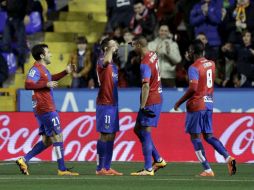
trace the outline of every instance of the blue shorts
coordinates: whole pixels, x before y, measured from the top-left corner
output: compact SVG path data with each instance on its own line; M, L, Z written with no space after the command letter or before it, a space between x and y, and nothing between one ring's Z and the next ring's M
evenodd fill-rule
M147 108L155 113L156 116L153 118L145 116L139 109L138 115L136 121L137 124L138 122L141 126L146 127L157 127L161 111L162 104L155 104L153 105L148 106L144 107Z
M187 112L185 125L186 129L184 130L188 133L192 133L196 134L203 133L213 133L212 126L212 111L210 110L206 110L202 111L192 112Z
M45 135L50 137L54 135L52 134L59 134L63 131L61 129L59 116L57 112L50 112L40 115L36 115L36 118L39 124L39 135Z
M118 131L119 131L119 119L118 106L106 105L96 105L96 128L97 132L106 133L114 133Z

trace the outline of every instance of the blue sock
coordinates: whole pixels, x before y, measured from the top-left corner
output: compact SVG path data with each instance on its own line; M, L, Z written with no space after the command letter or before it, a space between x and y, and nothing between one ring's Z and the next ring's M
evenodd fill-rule
M99 171L103 168L104 168L106 156L106 153L107 143L100 140L98 140L97 143L97 169L95 170Z
M147 131L143 130L142 131L141 129L140 134L143 137L140 139L144 140L142 142L142 149L144 157L145 163L145 169L147 170L151 170L152 168L152 152L153 148L152 144L151 133Z
M152 145L152 156L155 162L158 162L161 157L160 157L159 153L156 148L153 142L152 138L151 137ZM144 138L141 134L141 133L140 131L138 137L141 143L143 143L144 139Z
M112 157L113 153L114 141L107 141L106 144L106 150L105 159L105 163L104 165L105 169L108 169L106 170L110 169L111 165Z
M152 140L152 156L155 162L158 162L160 158L159 152L157 150Z
M29 151L24 157L25 161L27 162L32 158L40 153L48 147L42 142L44 141L42 141L38 142L35 146L33 146L32 150Z
M53 142L53 146L56 156L58 165L58 169L62 171L64 171L68 168L65 167L64 157L64 153L63 142L55 142L54 144Z
M226 159L226 157L227 159L229 155L227 151L223 145L218 139L214 137L212 137L204 139L211 145L212 145L214 149Z
M211 169L211 168L206 158L205 151L201 141L202 140L198 138L196 139L192 139L192 143L194 147L195 151L196 154L204 169L205 170Z

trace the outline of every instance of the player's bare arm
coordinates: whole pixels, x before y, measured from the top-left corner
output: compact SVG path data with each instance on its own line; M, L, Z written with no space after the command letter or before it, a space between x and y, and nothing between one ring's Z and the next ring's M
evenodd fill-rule
M146 82L142 84L142 92L141 103L140 107L142 110L145 106L148 98L149 92L150 87L148 82Z
M104 66L106 66L111 63L111 62L113 58L113 54L116 50L116 47L112 46L108 46L110 47L106 48L106 50L104 54L104 63L103 61Z
M56 74L52 75L52 81L57 81L61 79L66 76L66 75L74 72L75 70L76 72L76 65L72 64L69 63L64 71L61 72Z
M189 87L188 89L182 97L176 102L174 106L174 110L176 110L177 111L181 104L188 100L190 98L194 95L197 89L198 83L191 80L190 82L189 80Z

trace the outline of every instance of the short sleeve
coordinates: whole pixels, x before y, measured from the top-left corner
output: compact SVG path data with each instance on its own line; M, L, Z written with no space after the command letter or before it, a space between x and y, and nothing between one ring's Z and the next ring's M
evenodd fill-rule
M35 82L35 84L38 80L39 82L40 77L40 73L38 69L34 67L32 67L29 72L27 76L27 80L31 80Z
M195 81L199 80L199 74L197 68L196 68L192 66L190 66L188 70L188 74L189 80L197 80Z
M142 82L149 82L150 80L151 75L151 71L150 67L146 64L141 64L140 67L141 74Z

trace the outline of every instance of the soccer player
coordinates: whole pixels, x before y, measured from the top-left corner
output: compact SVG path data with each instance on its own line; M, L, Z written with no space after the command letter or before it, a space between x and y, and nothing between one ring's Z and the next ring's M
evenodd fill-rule
M117 66L114 61L114 59L117 55L118 44L113 40L107 38L101 41L101 48L102 52L97 62L97 72L99 85L99 89L97 98L96 113L96 124L97 132L101 133L97 143L97 162L96 175L115 175L119 176L124 174L111 168L111 163L115 136L117 131L119 131L119 126L118 103L118 92L117 88L118 82L118 71Z
M45 44L38 44L33 47L31 51L33 57L36 61L29 71L25 83L25 88L28 90L32 90L32 101L34 113L39 125L39 133L42 137L42 140L37 143L24 157L20 157L16 162L19 167L21 172L26 175L29 175L28 167L28 163L31 158L37 155L47 148L53 144L53 150L56 154L58 166L58 175L79 175L78 173L69 171L65 166L64 157L63 138L62 134L60 121L58 113L56 111L53 94L53 88L56 88L58 85L58 80L62 78L69 73L71 73L74 69L73 65L68 64L66 70L63 71L57 74L51 75L46 67L52 62L50 60L51 54L47 45Z
M137 54L140 55L141 59L140 69L142 80L141 100L140 107L136 121L134 131L141 143L145 162L144 169L136 172L131 173L131 175L138 176L153 176L156 171L161 168L165 167L167 163L161 157L155 147L152 139L151 132L152 128L157 126L161 110L162 102L162 91L159 72L158 63L158 58L155 52L149 51L147 47L148 44L146 38L142 36L138 36L133 39L132 44ZM153 157L154 161L152 164L152 158Z
M186 106L187 110L186 123L186 132L190 134L192 144L193 144L196 154L204 169L199 175L203 177L211 177L215 175L210 166L206 158L205 151L201 141L201 134L202 134L206 142L213 146L214 149L224 157L227 163L228 167L228 171L230 175L234 175L236 172L236 160L232 157L229 154L223 145L218 139L213 136L212 123L213 101L214 84L215 74L215 62L208 60L204 57L204 46L200 40L195 40L190 46L188 52L189 59L195 62L189 67L188 71L189 83L189 87L185 93L174 105L174 109L177 110L181 104L187 100Z

